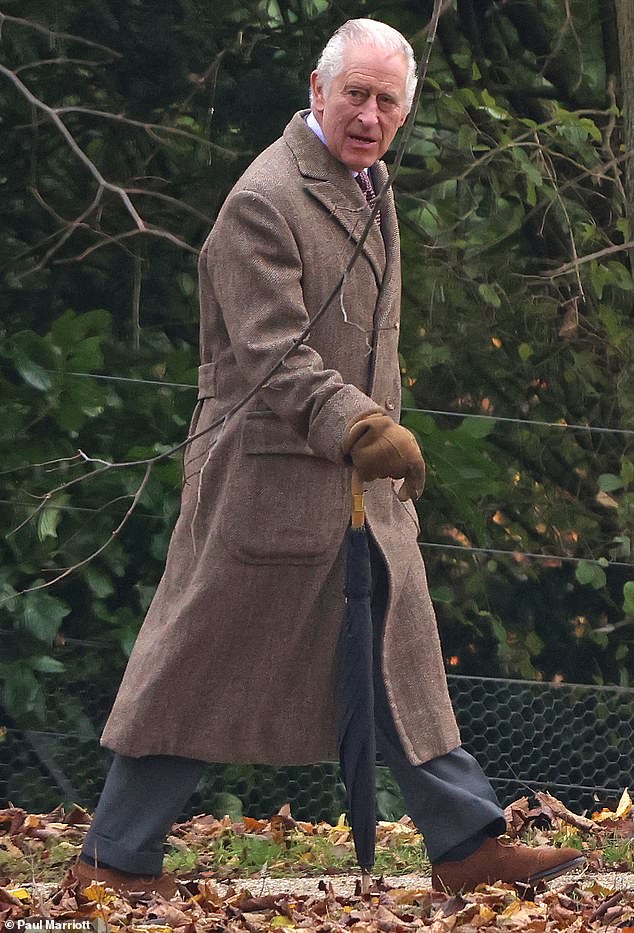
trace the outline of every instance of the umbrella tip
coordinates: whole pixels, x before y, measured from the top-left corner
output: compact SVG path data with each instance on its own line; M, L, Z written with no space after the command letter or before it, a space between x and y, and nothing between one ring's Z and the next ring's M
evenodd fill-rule
M361 896L369 896L370 890L372 879L371 872L367 869L362 869L360 883L360 890Z

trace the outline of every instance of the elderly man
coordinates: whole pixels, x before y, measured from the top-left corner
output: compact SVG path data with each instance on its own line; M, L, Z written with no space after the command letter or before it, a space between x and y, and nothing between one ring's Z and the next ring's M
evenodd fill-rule
M140 633L101 742L117 753L74 875L83 883L98 878L121 890L174 891L174 879L161 873L164 836L197 784L207 761L296 764L336 759L336 646L343 613L343 541L348 520L351 464L368 485L366 515L371 535L374 589L372 607L376 646L375 712L378 749L400 783L409 813L424 834L436 885L452 891L471 888L483 881L530 881L553 876L580 862L576 851L501 845L505 822L493 790L475 760L461 748L445 680L438 635L417 540L416 498L424 485L424 462L414 437L398 423L400 380L398 356L400 270L397 222L391 193L383 202L358 259L326 313L315 319L347 264L369 216L369 203L388 175L381 159L408 115L415 85L415 63L410 45L391 27L367 20L351 20L328 43L311 78L311 111L296 113L281 138L256 159L229 195L200 256L201 354L199 393L187 450L181 512L171 541L165 572ZM234 415L222 418L256 386L261 386Z

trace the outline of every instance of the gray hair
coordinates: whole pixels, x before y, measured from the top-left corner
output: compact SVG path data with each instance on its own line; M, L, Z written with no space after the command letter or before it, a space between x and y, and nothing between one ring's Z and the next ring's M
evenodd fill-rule
M405 102L407 109L411 108L416 85L416 74L417 66L412 47L400 32L385 23L365 18L349 20L339 27L323 49L315 69L323 85L324 93L328 92L333 80L343 70L346 48L350 45L371 45L388 52L400 52L407 64L406 91ZM311 88L310 98L311 106L314 99Z

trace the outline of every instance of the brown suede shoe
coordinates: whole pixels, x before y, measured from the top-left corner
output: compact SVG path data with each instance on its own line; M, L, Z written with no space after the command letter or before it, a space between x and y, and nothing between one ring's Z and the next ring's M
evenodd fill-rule
M135 894L158 895L168 900L175 896L178 892L178 886L175 876L170 873L152 876L143 876L119 871L112 868L93 867L85 862L78 860L71 868L66 882L67 886L77 881L83 889L96 881L124 896Z
M452 894L474 890L479 884L516 883L532 886L541 881L546 881L584 865L585 859L578 850L571 848L556 848L547 846L533 847L521 844L504 845L497 837L486 840L471 856L459 861L448 861L432 866L432 885L434 889Z

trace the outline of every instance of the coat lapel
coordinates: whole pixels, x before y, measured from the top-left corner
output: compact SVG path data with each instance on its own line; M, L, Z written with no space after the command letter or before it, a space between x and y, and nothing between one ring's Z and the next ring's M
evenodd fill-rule
M400 305L395 300L395 296L400 296L400 243L397 216L392 193L390 192L381 205L381 229L385 253L385 272L381 284L379 297L375 314L375 325L377 329L387 324L389 315L396 310L397 320L389 323L397 323L400 315ZM378 162L371 169L375 191L380 192L389 175L387 168L383 162Z
M343 228L353 243L357 243L363 231L367 217L367 202L349 170L332 156L329 151L305 123L304 111L295 115L284 132L284 138L296 158L299 170L305 180L304 187L308 194L320 202L333 220ZM378 286L382 286L385 271L386 257L384 242L379 228L375 225L366 239L363 248L364 253L371 263Z
M322 203L332 218L342 226L354 243L358 242L368 216L365 198L350 172L344 165L332 157L328 150L305 123L305 110L295 115L284 132L284 138L296 158L299 170L305 180L304 187L307 192ZM400 314L400 244L397 218L393 195L390 191L381 206L381 228L374 224L364 244L363 251L372 265L379 292L374 314L374 328L367 391L372 396L376 375L375 368L378 346L388 331L398 330ZM388 169L380 160L370 168L375 189L379 193L388 178Z

